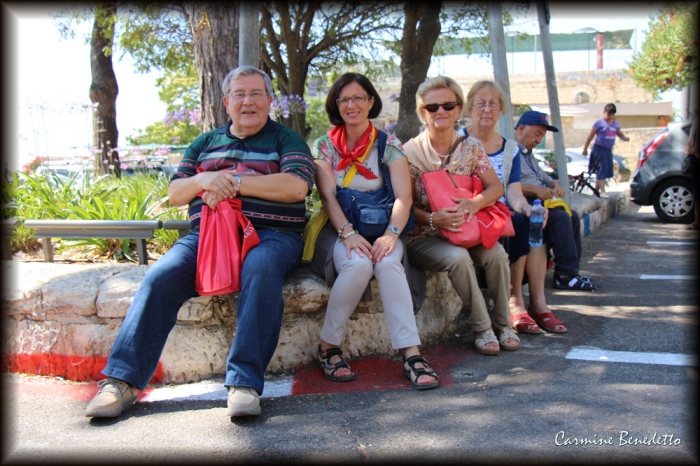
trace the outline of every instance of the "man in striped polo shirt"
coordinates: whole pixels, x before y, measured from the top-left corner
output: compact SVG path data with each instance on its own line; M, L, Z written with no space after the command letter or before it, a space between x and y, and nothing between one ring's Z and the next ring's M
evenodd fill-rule
M176 323L178 311L184 302L198 295L195 288L200 213L204 203L213 208L222 200L239 197L242 202L242 211L256 228L260 241L247 255L241 271L241 290L238 298L236 334L227 359L225 386L229 389L227 416L260 415L259 394L263 393L264 373L277 346L284 307L282 288L284 280L300 265L303 247L301 236L305 220L305 199L313 186L315 167L307 144L299 134L271 120L269 114L274 90L269 76L257 68L242 66L230 72L223 80L224 105L231 120L225 125L202 135L190 145L170 183L168 193L170 203L175 206L189 205L191 233L177 242L167 253L149 268L135 296L113 347L106 367L102 372L110 378L100 382L101 389L85 409L87 417L116 417L136 403L138 390L144 390L154 373L169 333Z

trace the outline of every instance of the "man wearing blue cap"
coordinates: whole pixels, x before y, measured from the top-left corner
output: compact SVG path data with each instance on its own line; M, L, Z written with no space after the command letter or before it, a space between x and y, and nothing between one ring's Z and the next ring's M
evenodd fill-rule
M593 291L595 287L590 278L579 275L579 265L581 253L580 220L577 212L571 209L571 217L565 209L549 209L549 216L545 231L545 242L549 236L554 256L554 287L558 289ZM521 180L523 193L531 203L537 198L543 202L549 199L563 198L567 190L545 173L539 165L538 161L532 154L532 149L540 144L547 131L558 132L557 128L548 124L547 115L536 111L527 111L520 118L515 128L515 138L518 143L521 160Z

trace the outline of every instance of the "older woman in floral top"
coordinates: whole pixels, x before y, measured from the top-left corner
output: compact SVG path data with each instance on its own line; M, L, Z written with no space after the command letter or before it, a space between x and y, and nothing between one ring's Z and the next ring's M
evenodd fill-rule
M499 350L518 350L519 338L511 328L509 316L509 291L510 277L508 256L499 242L491 250L480 244L468 249L451 244L439 234L438 228L458 233L464 222L477 221L475 215L481 209L495 203L503 194L503 186L491 165L483 146L477 139L469 137L458 143L459 135L455 130L455 124L463 108L463 94L459 85L449 77L435 77L421 84L416 95L417 113L427 127L426 131L406 143L404 147L413 181L413 205L417 226L407 237L409 261L426 270L437 272L446 271L463 304L470 308L470 322L476 337L476 350L483 354L499 354ZM484 191L471 199L464 198L455 206L432 212L420 174L446 168L452 174L478 175L484 186ZM484 269L489 293L494 302L493 323L476 279L475 265Z

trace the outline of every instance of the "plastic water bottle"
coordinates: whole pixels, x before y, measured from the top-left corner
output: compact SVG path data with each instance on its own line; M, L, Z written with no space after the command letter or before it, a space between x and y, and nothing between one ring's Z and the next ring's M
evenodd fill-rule
M544 219L544 208L540 200L535 200L534 204L531 210L530 221L529 243L530 247L535 248L542 246L543 234L542 226Z

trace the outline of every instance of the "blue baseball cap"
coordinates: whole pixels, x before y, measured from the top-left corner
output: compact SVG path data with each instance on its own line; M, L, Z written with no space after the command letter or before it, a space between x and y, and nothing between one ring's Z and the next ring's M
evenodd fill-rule
M549 125L548 122L547 115L543 113L535 111L527 111L522 114L515 127L516 129L522 125L540 125L545 127L549 131L556 132L560 131L556 127Z

